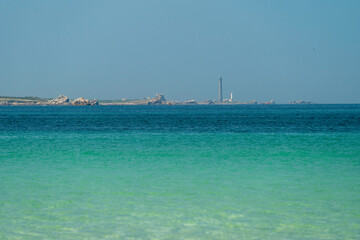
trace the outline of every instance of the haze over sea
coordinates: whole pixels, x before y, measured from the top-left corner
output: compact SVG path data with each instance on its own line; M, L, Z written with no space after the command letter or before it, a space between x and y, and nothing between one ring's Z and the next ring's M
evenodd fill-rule
M281 105L265 106L240 105L236 106L109 106L77 107L68 106L54 107L0 107L0 239L222 239L360 239L360 105Z

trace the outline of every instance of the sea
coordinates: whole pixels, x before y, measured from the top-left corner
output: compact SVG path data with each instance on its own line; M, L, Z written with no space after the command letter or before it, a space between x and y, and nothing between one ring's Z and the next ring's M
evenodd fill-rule
M320 239L360 239L360 105L258 105L158 106L0 106L0 239L158 239L228 240L275 239Z

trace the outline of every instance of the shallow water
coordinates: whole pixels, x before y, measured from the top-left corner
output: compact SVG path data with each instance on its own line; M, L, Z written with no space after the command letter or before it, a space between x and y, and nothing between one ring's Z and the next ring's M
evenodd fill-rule
M360 239L360 105L320 105L300 106L276 105L272 106L137 106L107 107L0 107L0 239L274 239Z

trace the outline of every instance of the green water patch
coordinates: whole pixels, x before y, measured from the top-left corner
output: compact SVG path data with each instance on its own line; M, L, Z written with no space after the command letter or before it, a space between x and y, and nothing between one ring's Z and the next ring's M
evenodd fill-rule
M31 132L19 134L0 133L1 148L0 157L0 238L47 239L194 239L355 239L359 236L360 194L360 135L352 133L311 134L261 133L133 133L69 132Z

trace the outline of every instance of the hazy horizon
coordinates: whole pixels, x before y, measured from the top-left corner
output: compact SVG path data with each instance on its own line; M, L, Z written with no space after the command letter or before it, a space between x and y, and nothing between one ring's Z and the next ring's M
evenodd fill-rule
M223 78L223 96L227 99L232 91L236 100L242 102L254 99L260 102L274 100L278 103L286 103L291 100L307 100L319 103L360 103L360 67L360 16L358 12L360 1L292 1L170 1L158 0L154 1L83 1L69 2L27 1L0 1L0 96L24 96L55 97L62 93L72 98L81 97L103 99L135 99L154 96L159 92L170 100L194 100L218 99L218 79L220 73Z

